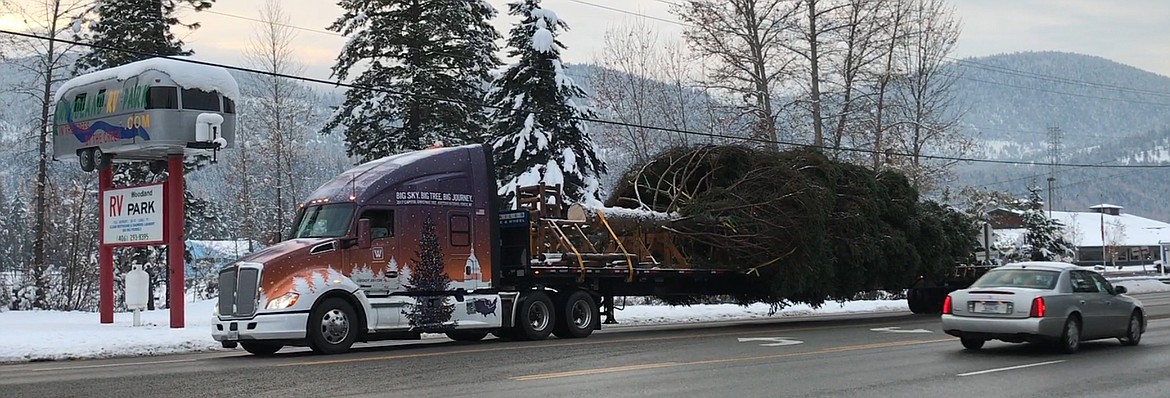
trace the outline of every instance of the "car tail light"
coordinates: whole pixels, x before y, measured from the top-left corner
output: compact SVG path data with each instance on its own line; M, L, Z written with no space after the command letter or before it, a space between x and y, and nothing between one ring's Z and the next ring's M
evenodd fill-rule
M1032 302L1030 313L1029 317L1045 317L1046 308L1045 303L1043 297L1036 297Z
M942 308L942 314L953 314L953 310L952 297L949 295L947 295L944 300Z

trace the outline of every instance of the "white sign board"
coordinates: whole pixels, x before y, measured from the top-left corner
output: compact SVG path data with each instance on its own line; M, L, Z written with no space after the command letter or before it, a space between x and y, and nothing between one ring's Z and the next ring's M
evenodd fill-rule
M163 235L164 205L163 196L164 188L161 184L129 188L109 190L103 194L101 211L104 211L103 244L113 244L117 245L132 244L161 243L165 240Z

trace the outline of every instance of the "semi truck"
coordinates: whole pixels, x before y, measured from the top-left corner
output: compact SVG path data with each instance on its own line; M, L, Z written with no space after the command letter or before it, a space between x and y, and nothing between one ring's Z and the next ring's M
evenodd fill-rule
M500 211L491 147L480 145L434 148L395 155L362 164L323 184L299 206L291 237L222 268L218 280L219 292L211 336L228 348L239 346L255 355L271 355L285 346L307 346L319 353L345 353L354 343L388 339L419 339L423 333L442 333L457 341L477 341L490 334L506 339L582 338L601 328L603 315L612 322L615 296L691 297L734 294L760 288L758 278L737 271L691 268L660 230L643 227L639 220L657 215L616 209L586 208L565 203L556 186L525 187L518 191L516 210Z

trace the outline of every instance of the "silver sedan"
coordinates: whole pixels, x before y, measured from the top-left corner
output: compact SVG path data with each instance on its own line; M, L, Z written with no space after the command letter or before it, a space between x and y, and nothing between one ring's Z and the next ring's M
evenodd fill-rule
M966 289L953 292L945 298L941 325L946 333L960 338L964 347L973 350L980 349L987 340L994 339L1009 342L1053 342L1063 352L1072 353L1078 350L1082 341L1111 338L1118 338L1124 346L1138 345L1146 327L1146 313L1140 300L1124 295L1126 289L1121 286L1114 286L1098 273L1063 262L1025 262L1006 265L989 271Z

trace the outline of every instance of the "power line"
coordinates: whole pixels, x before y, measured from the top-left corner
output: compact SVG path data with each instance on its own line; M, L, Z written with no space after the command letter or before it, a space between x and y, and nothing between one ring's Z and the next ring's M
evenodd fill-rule
M1036 79L1088 87L1104 88L1109 89L1140 94L1145 94L1170 98L1170 92L1162 92L1109 84L1068 78L1034 72L1018 70L1001 66L978 62L970 59L963 59L951 57L945 57L960 65L988 71L1014 75Z
M877 151L859 148L835 148L827 146L777 140L731 136L722 134L699 132L680 129L635 124L587 117L578 116L568 118L581 121L624 127L637 128L711 138L745 141L763 144L775 144L796 147L870 154L881 154L933 160L1014 165L1045 166L1054 166L1076 168L1124 168L1128 169L1147 168L1170 168L1170 164L1113 165L1037 162L1031 162L972 158L943 155L932 155ZM63 43L164 59L275 77L355 89L381 92L408 97L495 109L518 111L514 108L464 100L403 92L385 88L329 81L322 79L264 71L236 66L155 54L139 51L64 39L55 39L28 33L16 32L0 29L0 33L40 40L55 40ZM538 112L527 110L519 110L534 113Z
M571 2L611 11L639 17L658 21L672 24L685 27L694 27L692 26L678 21L647 15L640 13L603 5L581 0L565 0ZM675 5L675 4L663 1L659 1L665 3Z

